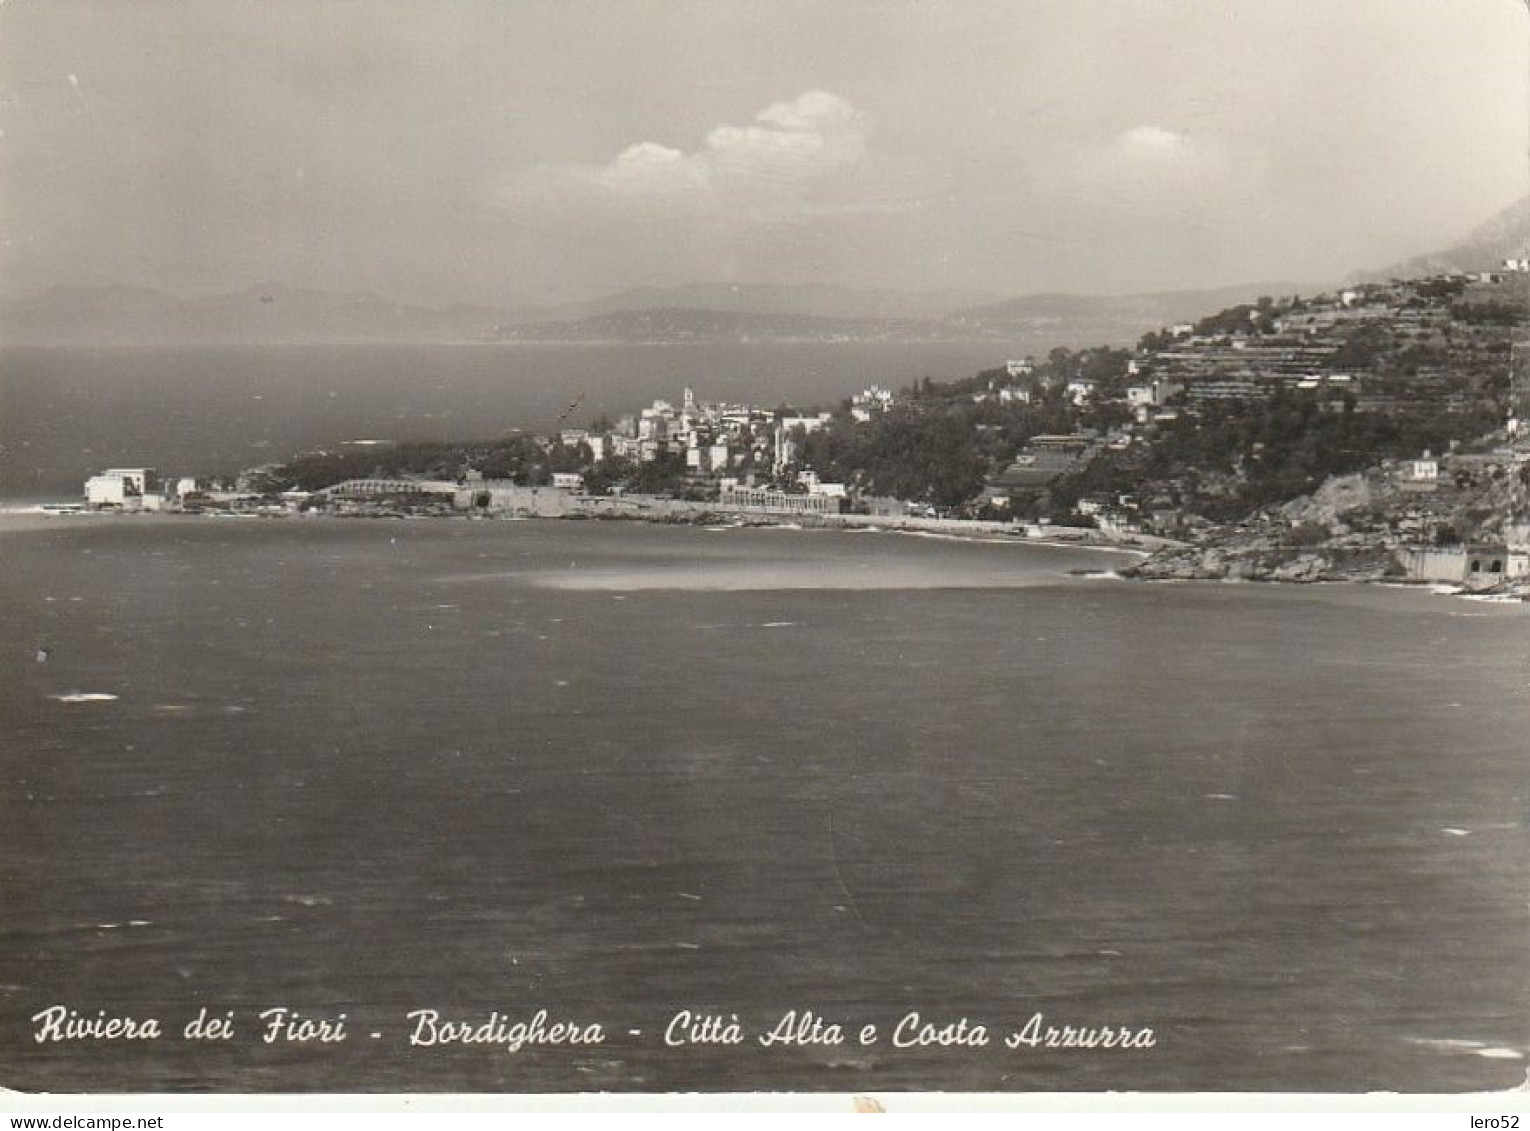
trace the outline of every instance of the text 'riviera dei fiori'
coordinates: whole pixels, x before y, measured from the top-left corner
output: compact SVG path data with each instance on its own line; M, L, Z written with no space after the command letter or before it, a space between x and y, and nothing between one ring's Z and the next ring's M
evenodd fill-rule
M751 1045L766 1049L880 1045L897 1049L981 1049L996 1045L1012 1051L1044 1049L1148 1051L1158 1045L1153 1028L1113 1024L1079 1025L1050 1023L1042 1012L1033 1012L1021 1027L997 1027L962 1017L953 1019L931 1018L911 1009L890 1025L832 1019L813 1010L792 1009L765 1028L751 1030L735 1015L682 1010L672 1015L662 1031L662 1045L671 1048ZM575 1047L607 1044L607 1027L597 1023L554 1019L543 1008L522 1019L497 1011L465 1019L446 1017L437 1009L416 1009L405 1014L407 1045L418 1048L495 1047L514 1054L528 1047ZM36 1043L160 1040L167 1029L160 1019L110 1015L105 1009L89 1014L56 1004L32 1016ZM313 1017L286 1006L255 1011L253 1029L261 1044L334 1045L351 1039L347 1013ZM177 1031L184 1042L232 1041L238 1032L235 1010L214 1011L204 1007ZM642 1038L643 1029L628 1029L628 1036ZM384 1034L373 1030L364 1035L379 1041Z

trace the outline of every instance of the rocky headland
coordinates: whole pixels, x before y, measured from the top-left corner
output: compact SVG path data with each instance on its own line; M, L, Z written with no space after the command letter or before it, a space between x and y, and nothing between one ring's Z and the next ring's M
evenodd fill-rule
M1414 472L1412 461L1393 461L1359 473L1329 478L1313 493L1258 511L1238 523L1203 528L1190 545L1167 549L1122 572L1126 576L1151 580L1215 579L1308 583L1341 581L1442 583L1450 578L1421 576L1409 563L1422 550L1446 555L1473 546L1505 546L1522 545L1530 522L1530 452L1519 447L1499 447L1487 452L1454 454L1440 459L1433 479ZM1530 599L1530 578L1507 576L1502 580L1488 578L1467 586L1473 594Z

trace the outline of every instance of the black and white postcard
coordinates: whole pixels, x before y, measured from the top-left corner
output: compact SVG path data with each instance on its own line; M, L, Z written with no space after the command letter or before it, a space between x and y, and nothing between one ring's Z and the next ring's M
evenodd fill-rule
M1530 12L1512 0L439 0L8 0L0 12L0 1085L16 1093L1470 1093L1515 1090L1530 1070L1530 526Z

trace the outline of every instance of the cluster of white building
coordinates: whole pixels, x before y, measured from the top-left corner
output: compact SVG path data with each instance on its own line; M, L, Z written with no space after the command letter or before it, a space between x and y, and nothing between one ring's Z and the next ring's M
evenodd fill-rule
M801 457L801 438L828 425L833 417L828 411L811 414L782 413L747 404L700 402L691 388L685 388L680 405L659 399L636 414L622 417L607 434L578 429L564 431L560 437L565 447L588 446L594 463L610 456L645 464L666 455L682 457L689 473L725 481L749 470L783 471ZM874 386L861 395L884 410L893 403L891 394Z
M198 491L199 485L195 478L185 477L161 480L153 467L132 467L128 468L110 468L87 479L84 486L85 504L93 509L118 509L126 511L159 511L174 505L183 497Z
M852 397L851 404L851 413L856 422L867 423L875 416L891 409L895 402L895 395L892 391L874 383Z
M196 506L223 505L252 499L253 490L227 482L199 480L193 477L160 477L153 467L109 468L88 478L84 485L84 510L147 513L184 510ZM282 493L279 500L269 504L277 509L294 507L309 497L309 491L288 491ZM81 509L81 503L51 505L50 509L67 512Z

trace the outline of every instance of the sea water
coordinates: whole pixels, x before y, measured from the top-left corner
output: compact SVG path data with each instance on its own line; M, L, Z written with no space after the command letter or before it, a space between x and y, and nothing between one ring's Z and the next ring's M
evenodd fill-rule
M1130 561L1103 551L814 531L661 527L630 523L300 519L243 521L148 516L51 520L0 537L0 771L4 914L0 916L0 1040L8 1087L26 1090L1117 1090L1462 1091L1516 1086L1530 1063L1530 860L1526 839L1530 629L1523 610L1392 588L1147 585L1070 575ZM1152 1029L1146 1049L1004 1047L1039 1014L1045 1025ZM105 1016L162 1019L164 1038L37 1040L37 1015L58 1006L58 1031ZM911 1012L936 1031L988 1027L988 1045L894 1045L894 1031ZM425 1017L493 1035L519 1023L523 1044L410 1043ZM530 1041L539 1010L546 1024L600 1025L600 1043ZM843 1043L759 1042L790 1013L789 1032L840 1024ZM205 1011L204 1022L232 1016L233 1038L186 1041L182 1027ZM738 1023L742 1044L685 1039Z

